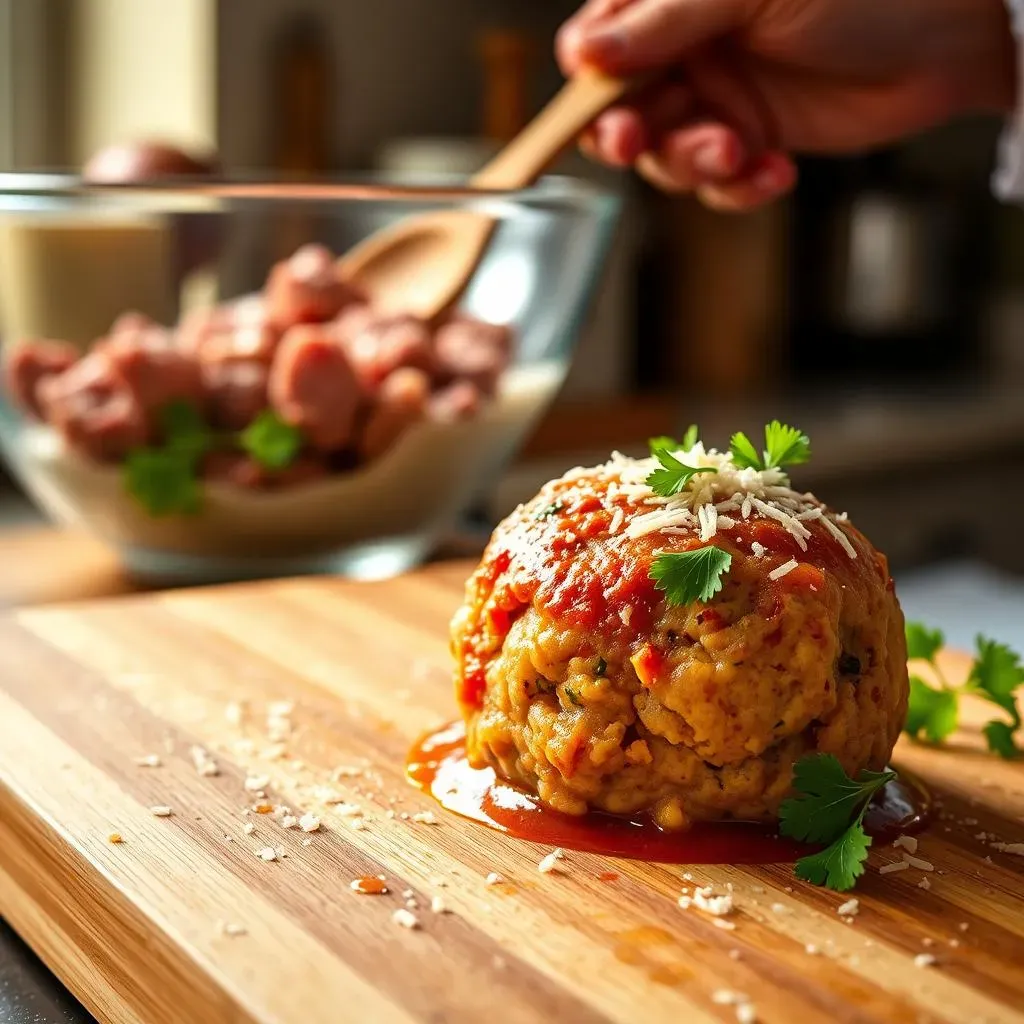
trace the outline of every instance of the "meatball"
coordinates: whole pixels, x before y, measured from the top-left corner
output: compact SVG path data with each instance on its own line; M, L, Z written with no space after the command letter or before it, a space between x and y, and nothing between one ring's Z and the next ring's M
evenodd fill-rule
M305 325L294 327L286 333L280 345L270 372L268 390L271 406L285 422L301 429L311 446L317 450L327 452L344 448L352 440L364 398L362 387L347 355L323 327Z
M79 359L79 351L73 346L64 342L44 340L32 340L15 345L5 362L4 371L7 387L15 401L36 419L44 419L39 397L39 388L44 381L69 369Z
M793 764L808 752L832 752L849 772L884 769L905 719L908 694L904 624L885 560L856 529L812 498L735 470L725 455L717 474L700 477L706 496L688 510L654 495L644 482L654 463L618 458L597 469L571 471L500 523L467 587L465 602L451 623L458 698L465 718L469 759L532 791L558 811L579 815L591 809L620 814L649 813L662 828L686 828L695 821L723 819L771 820L790 789ZM706 602L675 603L650 575L655 559L712 545L732 556L719 592Z
M267 306L271 323L282 333L296 324L325 322L338 316L345 306L363 301L363 296L355 287L342 280L338 273L334 258L328 250L318 245L307 245L297 251L291 258L276 265L269 276L265 290Z

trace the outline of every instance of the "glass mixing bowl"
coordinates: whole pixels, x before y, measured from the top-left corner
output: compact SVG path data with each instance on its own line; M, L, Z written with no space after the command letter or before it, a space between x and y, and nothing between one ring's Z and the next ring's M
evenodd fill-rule
M214 183L91 188L70 177L0 175L0 343L5 372L0 394L0 444L8 465L32 497L55 521L87 530L117 549L130 574L170 582L205 582L297 573L334 572L358 578L383 578L420 563L504 468L562 383L604 261L618 209L614 198L578 181L550 177L526 192L482 194L454 186ZM364 309L358 328L338 326L358 305L350 295L313 313L302 305L303 286L325 296L323 247L336 255L400 217L443 210L468 210L493 218L497 226L486 254L451 319L511 327L496 388L474 377L471 336L444 362L437 332L402 343L420 354L362 366L357 353L381 352L386 330ZM280 367L290 330L303 332L332 373L339 344L361 389L325 409L332 417L345 405L349 427L312 450L305 409L288 387L316 395L316 359L297 377ZM389 369L405 371L406 411L398 429L376 430L376 444L363 443L381 418ZM324 371L318 398L322 407L331 377ZM289 280L267 285L273 269ZM177 387L182 373L199 388Z

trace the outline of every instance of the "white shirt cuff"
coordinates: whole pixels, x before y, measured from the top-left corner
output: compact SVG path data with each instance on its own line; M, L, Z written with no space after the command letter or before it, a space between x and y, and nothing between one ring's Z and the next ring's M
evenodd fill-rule
M1019 55L1018 92L1017 109L1011 120L1004 129L999 145L998 165L992 179L992 188L997 197L1004 201L1024 200L1024 0L1007 0L1014 34L1018 41Z

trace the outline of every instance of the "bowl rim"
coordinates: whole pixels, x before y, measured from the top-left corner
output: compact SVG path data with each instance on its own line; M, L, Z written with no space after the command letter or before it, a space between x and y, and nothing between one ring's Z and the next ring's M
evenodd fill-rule
M521 189L480 188L469 185L463 176L434 174L417 176L370 173L290 181L269 176L245 175L187 177L165 177L137 183L90 183L81 175L50 171L36 172L0 172L0 197L102 198L107 197L169 198L207 200L278 202L442 202L446 200L493 200L529 204L561 198L586 203L614 200L615 192L581 178L565 175L544 175L534 185Z

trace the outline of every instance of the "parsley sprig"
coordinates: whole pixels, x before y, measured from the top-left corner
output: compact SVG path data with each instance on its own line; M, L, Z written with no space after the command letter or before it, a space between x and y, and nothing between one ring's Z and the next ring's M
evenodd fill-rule
M850 890L864 871L864 863L872 841L863 828L863 818L873 796L897 776L894 771L872 772L863 769L855 779L848 776L837 758L831 754L814 754L803 757L794 767L793 788L797 794L783 802L780 808L780 829L783 835L805 842L830 844L820 852L801 858L795 865L795 874L803 880L838 891Z
M124 487L151 516L160 517L176 514L193 515L200 511L202 500L199 473L204 456L217 448L239 448L268 470L279 471L290 465L301 449L303 442L300 430L285 423L271 410L265 410L240 434L225 434L214 431L206 424L197 408L189 402L172 402L161 411L160 421L162 445L137 449L129 454L123 468Z
M648 440L651 455L660 463L660 468L653 470L646 479L646 483L660 497L671 497L681 492L695 475L701 474L718 473L716 467L695 467L685 464L675 457L675 451L689 451L698 443L699 431L697 425L691 425L687 430L682 441L678 442L671 437L661 436Z
M913 737L940 744L956 730L959 720L959 702L963 695L977 696L1001 708L1009 718L992 720L982 729L989 749L1003 758L1015 758L1021 753L1013 735L1023 724L1016 698L1017 692L1024 684L1024 669L1019 655L1007 646L979 635L976 639L976 653L966 683L957 687L951 686L943 674L936 656L946 640L941 630L932 630L918 622L909 622L906 627L908 659L928 661L934 672L938 686L932 686L916 675L910 677L910 698L905 731Z
M655 559L649 571L649 576L655 583L655 588L664 592L669 602L676 605L685 605L698 601L708 601L723 588L723 575L731 568L732 554L714 546L708 546L680 553L663 553Z
M774 468L805 463L809 460L811 455L809 438L798 429L781 423L777 419L766 426L764 432L765 447L760 454L745 433L738 432L732 436L730 446L734 464L740 468L751 468L761 471Z

